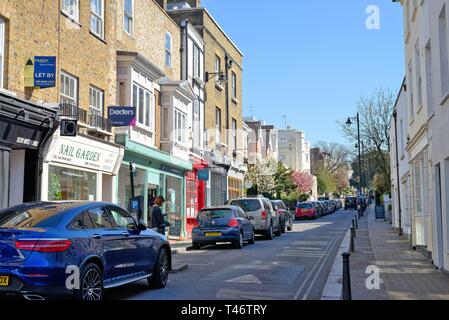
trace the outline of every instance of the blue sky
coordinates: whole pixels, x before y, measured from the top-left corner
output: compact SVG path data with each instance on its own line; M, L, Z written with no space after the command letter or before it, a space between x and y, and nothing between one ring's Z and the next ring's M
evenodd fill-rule
M202 6L206 7L244 54L244 86L243 91L244 115L251 115L251 105L254 116L280 128L285 127L283 115L287 115L287 123L295 128L305 130L307 139L313 144L320 140L346 143L337 127L336 120L355 114L356 103L361 95L367 95L380 87L397 91L401 84L404 75L403 30L401 6L389 0L323 0L317 1L295 0L202 0ZM377 5L380 9L380 30L369 30L364 26L368 15L365 11L368 5Z

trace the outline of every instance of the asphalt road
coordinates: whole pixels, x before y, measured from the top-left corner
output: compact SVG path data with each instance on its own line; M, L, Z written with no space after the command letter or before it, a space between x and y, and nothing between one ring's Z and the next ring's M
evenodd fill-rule
M296 221L292 231L270 241L257 237L255 245L247 245L241 250L233 249L227 244L205 247L200 250L189 251L173 255L175 265L188 264L188 270L182 272L169 275L169 281L166 288L159 290L151 290L146 287L146 280L122 287L112 289L105 291L105 299L164 300L263 300L267 299L284 300L320 299L330 270L342 240L354 217L355 211L346 212L342 209L332 214L315 220L301 221Z

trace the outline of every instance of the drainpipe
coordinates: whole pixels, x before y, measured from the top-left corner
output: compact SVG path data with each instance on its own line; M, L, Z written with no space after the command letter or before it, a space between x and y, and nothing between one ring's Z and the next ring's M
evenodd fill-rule
M400 184L399 165L398 144L397 123L397 110L395 109L393 113L394 122L395 134L395 139L396 159L396 166L397 182L398 208L399 214L398 218L399 226L399 235L401 236L403 235L402 222L402 214L401 199Z

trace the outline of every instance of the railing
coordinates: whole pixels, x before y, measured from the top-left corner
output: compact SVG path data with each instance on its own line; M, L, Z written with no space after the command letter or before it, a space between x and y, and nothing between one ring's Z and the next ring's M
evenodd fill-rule
M60 104L60 109L59 116L70 117L76 119L81 123L88 125L88 126L100 129L104 131L111 132L111 124L110 120L100 115L91 113L91 114L87 111L75 105L66 103Z

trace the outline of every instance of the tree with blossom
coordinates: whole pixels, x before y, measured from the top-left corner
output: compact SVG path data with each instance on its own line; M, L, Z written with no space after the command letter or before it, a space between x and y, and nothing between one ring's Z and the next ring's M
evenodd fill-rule
M292 180L293 182L297 187L300 193L307 194L311 192L313 187L314 182L313 175L306 171L302 171L302 172L297 171L292 174Z

